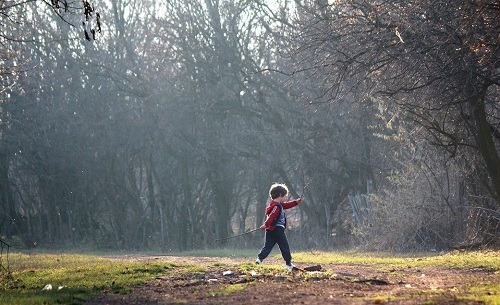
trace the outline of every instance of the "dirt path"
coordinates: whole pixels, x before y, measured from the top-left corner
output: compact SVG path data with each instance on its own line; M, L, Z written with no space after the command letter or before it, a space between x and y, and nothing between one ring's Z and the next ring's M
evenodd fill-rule
M168 276L157 278L144 285L134 288L131 294L120 296L103 295L88 301L86 305L149 304L246 304L252 305L269 304L281 305L304 304L422 304L426 303L437 304L483 304L476 301L469 301L464 298L467 294L470 287L486 282L500 284L500 274L484 269L454 269L439 267L385 269L379 266L349 265L322 265L322 270L318 272L291 272L283 270L273 274L259 274L259 267L245 272L238 269L238 265L249 260L225 258L203 257L139 256L116 256L111 258L119 260L158 260L186 264L206 264L210 266L206 272ZM266 264L279 264L280 261L271 261ZM298 267L307 266L299 262Z

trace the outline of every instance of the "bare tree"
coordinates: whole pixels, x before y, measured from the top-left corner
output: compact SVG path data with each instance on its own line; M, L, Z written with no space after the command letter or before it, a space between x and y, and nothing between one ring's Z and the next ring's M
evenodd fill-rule
M497 128L495 103L498 83L499 48L495 42L495 30L499 23L497 2L492 1L466 1L462 3L436 2L366 2L350 1L316 7L302 6L311 18L310 26L304 29L310 33L302 44L304 49L312 49L321 56L313 57L309 67L329 71L330 92L329 97L334 98L354 88L345 79L370 80L374 86L369 91L394 103L403 111L400 115L426 128L430 141L454 155L460 146L474 146L483 158L482 167L487 172L491 195L498 202L499 185L498 170L499 166Z
M294 71L303 71L322 76L321 93L317 99L336 104L352 92L364 93L367 98L377 98L379 109L391 112L390 116L385 116L387 124L394 127L388 138L398 135L399 131L423 128L426 133L412 132L411 136L437 146L456 159L458 164L468 167L472 164L476 174L476 179L481 180L498 207L499 185L498 181L499 155L497 131L498 121L498 57L500 50L495 42L495 30L499 22L498 5L497 1L465 1L458 3L421 1L417 2L385 1L338 1L333 4L304 1L296 1L299 18L296 23L301 25L298 37L297 57L299 64ZM490 204L478 203L482 207L491 208ZM474 158L478 153L483 159ZM440 204L446 204L446 200L440 200ZM458 199L452 204L460 204Z

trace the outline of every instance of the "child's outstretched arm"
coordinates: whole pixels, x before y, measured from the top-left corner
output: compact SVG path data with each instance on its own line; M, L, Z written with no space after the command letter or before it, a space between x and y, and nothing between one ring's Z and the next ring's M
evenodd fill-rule
M302 202L302 198L298 198L298 199L290 201L284 202L283 201L282 205L284 209L289 209L296 206Z

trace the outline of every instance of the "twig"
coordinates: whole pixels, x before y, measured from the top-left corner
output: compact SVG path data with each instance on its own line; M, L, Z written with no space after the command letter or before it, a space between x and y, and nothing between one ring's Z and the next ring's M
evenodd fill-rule
M220 241L229 239L237 237L244 235L260 230L260 228L257 228L246 232L234 235L229 236L222 238L217 239L214 241Z

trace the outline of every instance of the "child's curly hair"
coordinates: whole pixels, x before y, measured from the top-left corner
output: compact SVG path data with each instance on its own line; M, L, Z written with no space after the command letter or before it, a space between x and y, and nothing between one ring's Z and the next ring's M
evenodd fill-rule
M272 199L275 199L284 195L287 195L288 193L288 189L286 185L282 183L275 183L270 187L269 194Z

